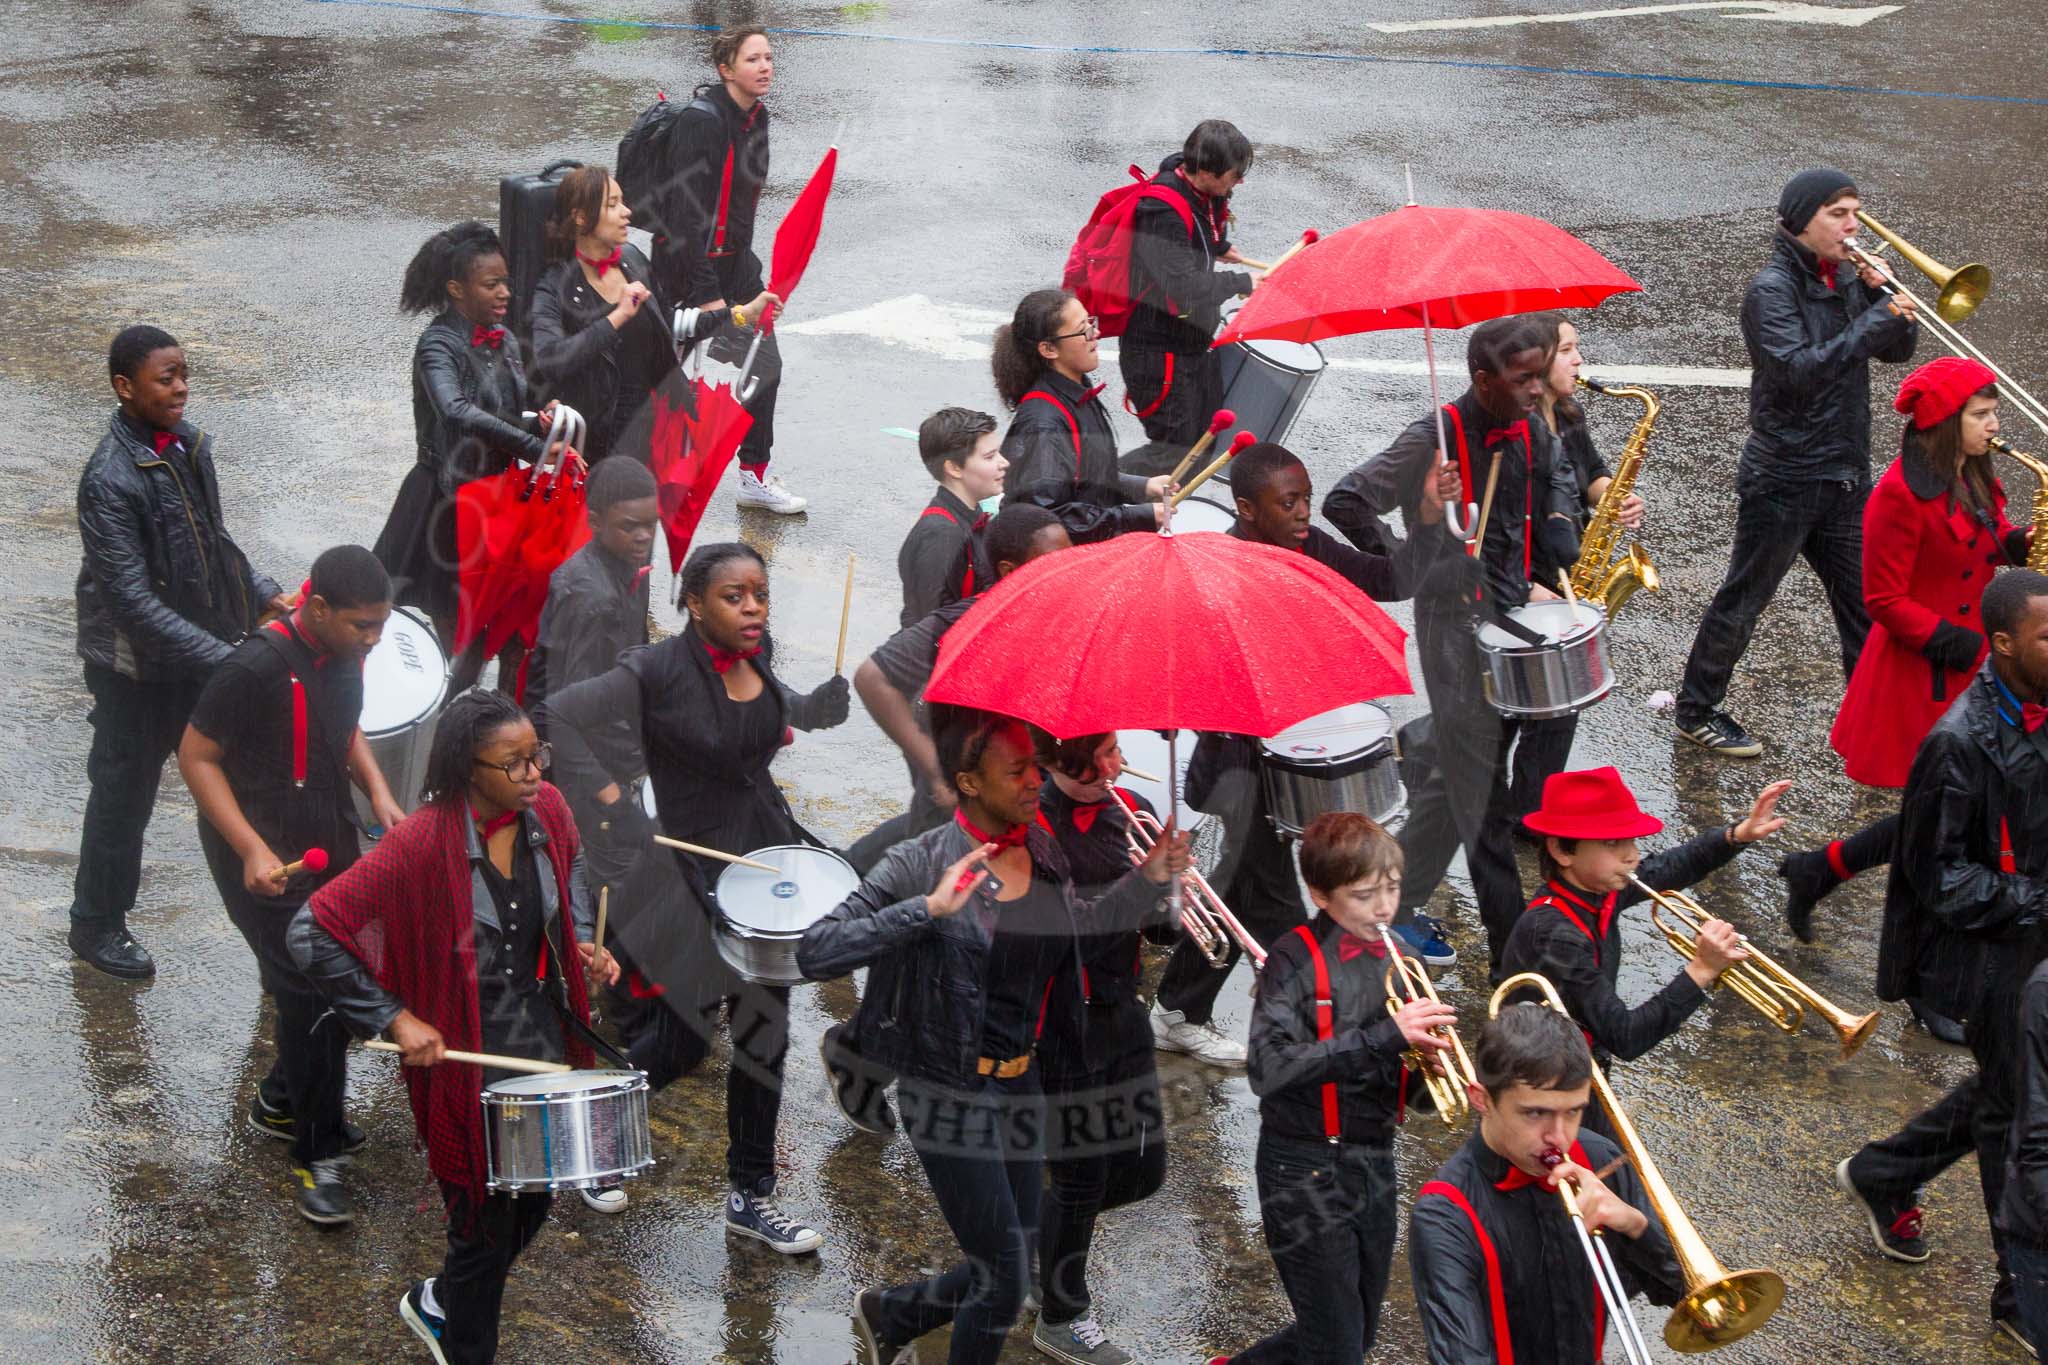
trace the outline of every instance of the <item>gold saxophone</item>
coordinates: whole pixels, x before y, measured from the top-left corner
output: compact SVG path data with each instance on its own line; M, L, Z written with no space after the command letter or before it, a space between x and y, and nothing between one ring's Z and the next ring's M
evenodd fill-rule
M1989 442L1989 449L2008 456L2028 469L2036 478L2036 489L2032 505L2031 524L2037 528L2048 528L2048 463L2018 450L2002 437L1992 437ZM2048 529L2038 530L2030 543L2026 567L2035 571L2048 572Z
M1641 543L1631 543L1619 560L1612 563L1624 530L1619 519L1621 504L1634 489L1661 406L1653 393L1638 387L1605 386L1579 377L1575 385L1607 396L1634 398L1643 404L1644 413L1627 441L1609 483L1592 514L1582 538L1581 554L1570 572L1571 589L1582 600L1601 600L1610 620L1639 588L1659 590L1659 574Z

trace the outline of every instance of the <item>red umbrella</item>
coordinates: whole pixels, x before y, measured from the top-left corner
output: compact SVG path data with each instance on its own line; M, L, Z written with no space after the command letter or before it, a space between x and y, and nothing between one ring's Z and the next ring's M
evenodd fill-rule
M1270 737L1296 722L1366 698L1411 692L1403 630L1355 586L1305 554L1211 534L1176 535L1141 532L1033 560L995 585L944 637L926 698L1017 716L1063 738L1126 728L1206 730Z
M557 408L557 427L551 431L548 452L536 466L519 466L462 484L456 495L459 607L454 652L460 653L482 634L486 658L498 654L515 635L532 645L551 573L589 537L583 479L565 468L567 447L581 440L581 421L567 408Z
M696 527L723 474L750 429L753 421L727 383L710 384L701 375L691 378L677 372L649 395L652 417L651 466L656 478L660 511L673 574L680 569Z
M798 284L809 262L820 234L823 216L836 172L837 145L829 148L808 182L792 204L776 233L773 247L768 291L786 301ZM762 323L762 332L772 331L773 314Z

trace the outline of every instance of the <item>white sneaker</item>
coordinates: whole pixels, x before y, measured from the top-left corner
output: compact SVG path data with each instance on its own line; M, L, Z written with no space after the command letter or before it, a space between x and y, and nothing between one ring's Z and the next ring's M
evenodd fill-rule
M629 1205L628 1195L622 1185L596 1188L585 1188L579 1191L584 1204L592 1210L600 1214L615 1215L623 1213Z
M807 507L807 499L789 492L777 475L772 474L764 481L743 468L740 472L740 485L736 498L739 507L759 509L783 515L792 515L804 512Z
M1241 1067L1247 1064L1246 1046L1224 1035L1212 1024L1189 1023L1181 1011L1156 1008L1150 1017L1156 1049L1185 1054L1211 1065L1227 1067Z

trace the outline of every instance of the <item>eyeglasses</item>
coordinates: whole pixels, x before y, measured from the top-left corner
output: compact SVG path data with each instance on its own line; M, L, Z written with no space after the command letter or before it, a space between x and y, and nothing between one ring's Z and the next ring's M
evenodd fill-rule
M552 745L542 742L531 755L518 757L504 763L493 763L480 759L473 760L477 766L490 768L503 772L509 780L519 781L530 768L535 775L546 772L552 761Z
M1085 319L1083 329L1073 332L1053 335L1049 340L1056 343L1064 340L1085 337L1092 339L1099 337L1100 333L1099 319L1094 316L1090 316Z

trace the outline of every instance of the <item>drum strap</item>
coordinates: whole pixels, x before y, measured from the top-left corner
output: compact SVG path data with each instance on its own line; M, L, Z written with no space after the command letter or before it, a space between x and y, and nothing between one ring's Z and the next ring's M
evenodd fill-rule
M1160 389L1154 400L1143 409L1136 409L1131 406L1130 396L1127 391L1123 401L1125 409L1141 420L1148 418L1157 412L1167 399L1172 387L1175 365L1175 357L1173 351L1164 352L1164 371Z
M1334 1035L1334 1004L1326 959L1310 925L1302 924L1293 931L1300 935L1310 956L1314 976L1316 1029L1319 1042L1330 1042ZM1323 1119L1326 1139L1333 1144L1341 1142L1341 1125L1337 1085L1333 1082L1325 1082L1321 1088Z
M970 545L966 558L966 564L960 587L960 597L966 598L974 595L975 576L974 567L974 557ZM958 518L946 508L934 505L926 507L921 514L921 518L936 516L941 517L956 525L960 524Z
M1035 399L1051 404L1062 414L1069 429L1075 452L1075 478L1079 480L1083 448L1078 423L1072 411L1056 396L1042 389L1035 389L1025 393L1018 403Z
M1437 1196L1447 1199L1464 1213L1471 1225L1485 1264L1497 1365L1513 1365L1513 1355L1504 1288L1497 1249L1472 1205L1462 1191L1447 1181L1433 1180L1424 1184L1418 1192L1417 1198Z

